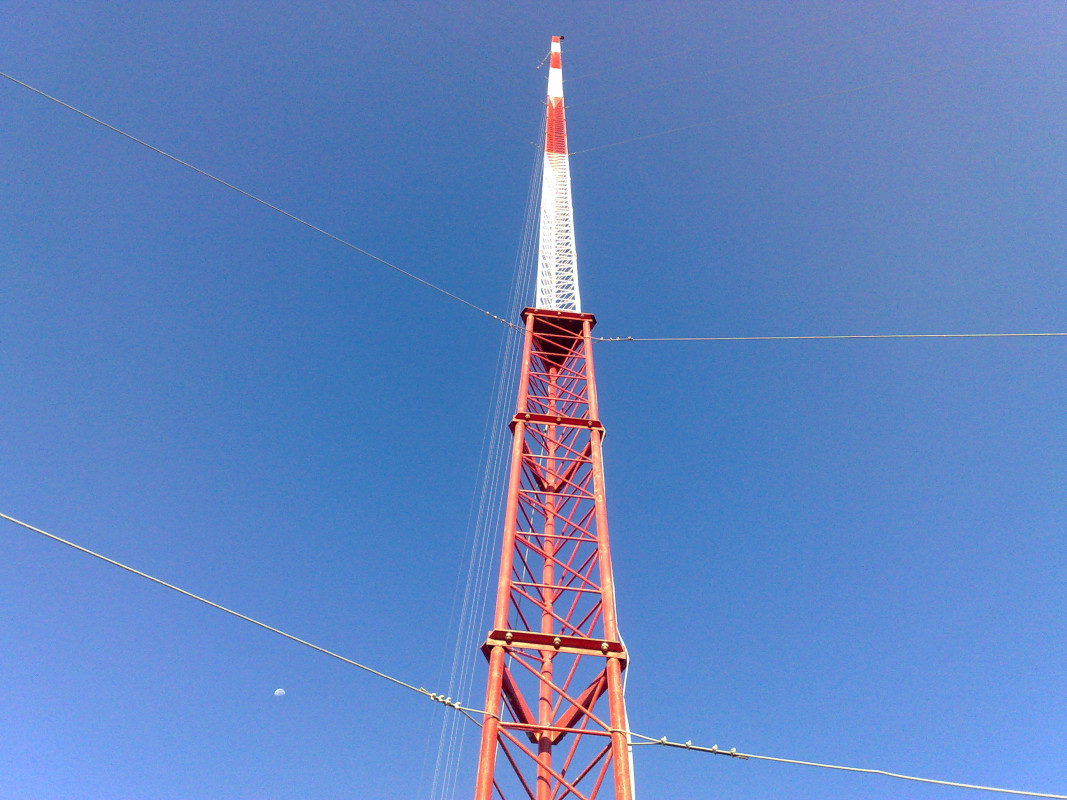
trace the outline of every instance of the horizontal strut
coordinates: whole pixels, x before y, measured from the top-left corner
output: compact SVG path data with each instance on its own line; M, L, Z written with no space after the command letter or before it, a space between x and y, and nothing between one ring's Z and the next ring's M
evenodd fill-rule
M553 424L568 427L592 429L604 432L604 426L598 420L542 413L523 412L516 414L509 424L513 432L517 423L522 422L534 424Z
M563 652L581 655L592 655L616 657L625 665L627 658L627 654L621 642L584 637L547 634L534 631L516 630L497 630L491 630L482 649L487 654L495 646L536 650Z

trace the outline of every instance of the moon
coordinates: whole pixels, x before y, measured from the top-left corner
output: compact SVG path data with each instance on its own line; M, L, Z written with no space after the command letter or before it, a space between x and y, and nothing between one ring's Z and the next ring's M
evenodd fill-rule
M279 697L284 696L286 693L284 689L283 688L279 688L274 691L274 696Z

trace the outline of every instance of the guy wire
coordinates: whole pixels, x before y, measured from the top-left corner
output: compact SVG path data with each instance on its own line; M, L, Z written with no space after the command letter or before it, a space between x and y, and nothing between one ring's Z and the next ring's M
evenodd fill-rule
M483 464L480 487L472 498L467 537L469 545L465 582L458 579L453 603L452 617L459 611L447 690L452 696L467 697L473 684L480 623L484 618L488 589L491 582L492 545L502 510L502 489L507 460L506 411L516 389L518 357L522 342L521 329L516 325L503 332L498 354L494 389L482 439L481 453ZM535 153L528 190L522 232L515 260L509 305L509 318L516 319L525 299L530 294L536 243L538 196L543 160L539 146ZM446 715L442 720L430 800L446 800L455 796L466 726L453 715ZM544 120L542 116L541 132L543 138ZM461 583L464 587L459 601Z

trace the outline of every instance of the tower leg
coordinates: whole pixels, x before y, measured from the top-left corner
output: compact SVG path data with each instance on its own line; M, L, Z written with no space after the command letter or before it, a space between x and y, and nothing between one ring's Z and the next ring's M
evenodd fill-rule
M611 737L614 780L616 789L615 800L632 800L632 793L629 743L627 733L621 732L628 729L623 693L621 667L617 658L607 658L607 668L609 709L612 731Z
M474 796L476 800L491 800L500 722L501 689L504 666L504 647L495 646L489 654L489 673L486 696L485 709L479 753L479 763Z

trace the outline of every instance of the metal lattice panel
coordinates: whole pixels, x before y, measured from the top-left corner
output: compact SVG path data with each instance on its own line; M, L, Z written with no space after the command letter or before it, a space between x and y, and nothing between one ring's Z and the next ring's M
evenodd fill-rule
M590 799L610 797L631 800L632 790L622 678L627 656L618 633L608 537L601 445L603 429L598 417L592 358L591 315L527 308L525 344L517 411L512 423L514 437L494 626L482 647L490 666L475 798Z

